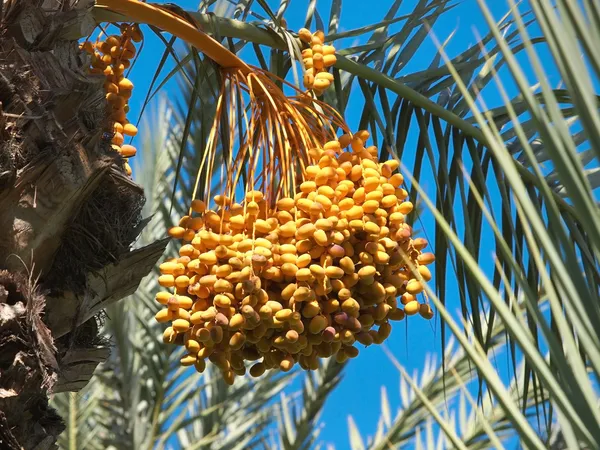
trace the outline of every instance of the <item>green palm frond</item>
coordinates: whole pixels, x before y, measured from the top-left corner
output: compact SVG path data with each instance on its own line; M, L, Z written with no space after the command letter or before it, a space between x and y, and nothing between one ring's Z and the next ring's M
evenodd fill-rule
M413 391L419 393L413 397L428 400L422 406L427 414L415 424L406 428L413 432L416 446L424 439L427 443L424 448L441 448L456 447L472 449L504 449L503 442L514 438L514 430L510 418L503 407L494 399L494 395L487 391L483 391L478 402L468 390L476 380L475 372L471 366L465 371L460 371L461 363L470 363L468 355L459 346L457 353L460 362L453 367L446 367L446 382L452 385L450 392L442 390L433 393L427 384L416 382L400 364L396 362L403 380L407 380ZM533 385L524 383L525 371L525 364L521 364L517 369L517 375L506 389L510 400L516 405L522 405L526 419L533 419L537 413L537 408L548 408L549 392ZM505 330L499 325L491 333L499 339L492 352L499 353L505 351L506 342L502 337ZM474 340L472 327L466 325L466 337ZM387 438L388 445L397 442Z
M277 411L279 430L280 448L286 450L307 450L314 447L318 439L320 428L318 421L323 407L329 395L337 386L341 379L345 364L340 364L331 358L323 361L317 371L305 373L301 396L294 398L295 392L292 396L282 393Z
M453 438L459 445L469 449L499 449L510 448L502 444L514 438L514 430L510 420L505 413L504 409L490 398L489 393L484 393L481 404L477 404L465 387L462 391L458 393L457 405L449 411L444 411L443 418L456 433ZM433 417L429 417L415 429L415 446L422 448L447 448L453 446L446 433L438 428ZM512 399L517 405L527 397L527 417L534 417L536 404L532 399L534 395L533 389L525 396L521 390L524 371L520 366L519 371L520 376L511 384L510 391ZM548 401L547 396L542 401ZM423 445L423 440L428 443ZM465 382L460 379L459 383Z
M66 430L60 435L57 443L62 449L73 450L82 449L101 450L103 447L97 437L98 429L98 421L102 420L98 413L98 405L104 394L103 386L93 377L86 387L78 392L69 392L57 394L53 396L51 404L65 420L66 426Z
M480 187L470 186L477 212L494 231L498 250L497 281L491 281L479 266L471 251L459 238L422 189L417 188L456 251L457 256L476 280L484 298L488 299L515 344L523 354L527 364L524 383L539 383L548 393L553 410L559 411L556 417L551 413L545 416L547 430L556 419L564 434L566 443L576 449L580 441L592 447L600 435L600 414L597 407L594 383L599 374L598 359L600 347L594 327L600 316L598 285L598 208L593 189L579 158L580 138L571 130L569 118L563 116L560 105L565 97L551 88L515 5L513 13L533 70L540 81L541 102L531 91L525 79L522 64L518 63L498 30L492 28L547 154L569 195L570 205L566 206L547 183L544 172L516 111L506 96L503 83L498 77L495 82L506 101L507 111L518 141L531 168L529 180L522 176L522 166L515 160L500 131L493 122L488 121L459 80L459 86L487 140L492 157L504 180L504 188L511 198L503 218L502 231ZM561 40L549 44L581 127L592 146L597 136L599 115L594 86L591 81L600 79L593 62L587 68L571 60L583 39L571 31L580 8L560 2L561 7L557 11L546 2L538 2L533 9L548 38L560 32ZM526 445L532 448L544 448L544 444L523 413L525 407L510 400L499 376L475 348L460 336L461 328L448 313L434 292L429 291L445 322L460 341L481 373L494 397L499 403ZM540 296L548 299L550 314L541 310L538 303ZM494 25L485 4L480 2L489 24ZM545 359L540 350L541 343L548 348L549 358ZM588 61L597 61L595 55L583 50ZM575 82L572 77L572 67L580 68ZM521 252L512 251L516 236ZM503 231L507 221L515 235ZM453 65L448 64L454 76L459 79ZM565 12L564 7L576 15L556 14ZM544 28L552 22L552 32ZM590 35L595 32L590 21ZM564 52L567 47L572 53Z
M457 346L454 340L450 339L445 348L444 363L437 362L431 356L427 361L418 378L402 377L400 386L401 408L392 418L386 391L382 389L382 397L381 406L382 412L375 435L364 437L366 448L373 450L382 450L390 447L399 448L408 445L415 440L417 431L426 425L427 420L431 417L431 412L420 396L416 395L417 391L425 397L436 410L446 410L446 406L453 403L465 385L472 385L476 379L476 373L468 356L463 349ZM497 323L489 333L491 345L489 350L491 354L501 352L506 344L504 337L504 328ZM469 324L466 329L467 335L474 339L473 327ZM414 381L414 387L407 381ZM394 355L389 356L395 361ZM402 366L396 362L398 368ZM484 328L486 335L488 330Z
M256 381L246 378L230 387L222 381L220 374L217 370L210 370L210 378L215 386L195 404L195 414L200 414L200 420L195 420L191 426L178 430L176 436L178 443L171 448L240 450L248 448L254 448L264 438L264 434L273 421L275 412L273 406L269 404L270 400L279 394L289 383L289 375L280 375L273 371Z

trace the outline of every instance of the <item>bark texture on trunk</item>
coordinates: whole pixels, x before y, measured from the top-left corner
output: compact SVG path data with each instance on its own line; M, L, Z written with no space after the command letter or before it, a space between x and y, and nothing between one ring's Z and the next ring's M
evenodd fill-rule
M0 448L15 449L22 448L50 448L64 428L62 420L48 404L48 392L56 382L58 366L55 355L56 351L51 334L41 317L45 300L28 279L21 275L14 275L6 271L0 271Z
M62 27L79 27L85 34L90 32L93 21L89 15L89 2L66 0L0 0L0 408L0 448L53 448L63 426L61 420L47 404L50 392L79 390L87 383L97 365L108 356L108 350L98 337L98 315L106 305L133 293L141 280L151 269L164 250L166 240L132 252L131 246L144 224L140 216L144 200L142 189L126 176L119 155L113 152L104 132L110 125L103 87L103 76L88 76L89 59L79 50L77 42L60 40Z

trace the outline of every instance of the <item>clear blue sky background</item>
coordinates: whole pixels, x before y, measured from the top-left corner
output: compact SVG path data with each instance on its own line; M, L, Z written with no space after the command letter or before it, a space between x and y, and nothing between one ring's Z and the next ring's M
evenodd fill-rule
M374 435L381 411L380 400L382 385L387 389L393 417L400 404L399 374L380 347L373 346L361 351L360 357L350 362L341 384L330 397L325 407L322 419L324 426L320 437L323 442L334 444L337 449L349 449L347 419L351 414L363 436ZM411 320L397 323L387 343L389 348L410 373L422 369L427 354L436 353L439 357L441 345L438 325L413 316ZM453 32L454 36L446 50L452 57L477 41L475 34L484 35L488 29L475 0L462 0L457 7L440 18L434 27L434 31L439 40L443 41ZM157 64L164 49L159 40L148 32L144 50L139 59L132 77L137 88L131 101L131 117L137 117ZM339 32L379 22L392 4L392 0L372 0L368 2L356 0L344 0ZM436 49L431 39L427 39L421 49L402 74L410 73L427 67L435 55ZM292 0L285 16L290 29L298 30L303 24L309 0ZM498 20L509 9L505 0L489 0L489 7ZM346 118L352 130L357 128L362 105L358 104L354 108L350 104ZM458 296L450 283L448 291L448 306L451 311L459 309ZM331 0L320 0L316 4L326 22L328 20ZM169 83L163 91L170 99L176 99L179 94L176 83ZM417 1L405 0L398 15L408 14ZM186 0L176 0L177 4L187 9L195 9L198 1ZM433 226L430 218L424 217L422 226L432 234ZM267 0L274 10L278 8L279 0ZM492 104L498 104L498 98L492 93L488 99ZM500 357L497 364L505 366L506 360ZM485 245L482 251L490 253L492 248ZM427 189L433 189L433 182L424 184Z

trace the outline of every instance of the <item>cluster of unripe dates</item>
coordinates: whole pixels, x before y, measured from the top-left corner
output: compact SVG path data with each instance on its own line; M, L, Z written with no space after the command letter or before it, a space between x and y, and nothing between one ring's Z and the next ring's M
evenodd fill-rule
M428 319L434 317L430 306L417 300L431 274L427 266L435 260L433 253L423 253L427 243L423 238L412 239L412 230L404 218L413 211L396 159L378 163L378 148L366 145L370 133L363 131L351 135L346 134L309 152L313 164L306 167L303 181L294 197L266 198L261 191L249 190L240 202L225 195L215 195L213 210L200 200L193 200L190 214L168 231L171 237L182 240L178 256L160 264L159 284L168 290L159 293L155 299L165 307L156 314L157 321L170 323L163 336L163 342L184 345L188 353L181 360L182 365L193 365L202 373L208 359L219 367L227 383L233 383L235 376L246 374L247 361L254 361L249 370L251 376L260 376L265 370L275 368L288 371L297 363L306 370L317 369L319 358L334 357L339 362L356 357L360 347L383 343L391 333L391 323L416 314Z
M303 64L305 71L303 80L305 88L312 90L319 96L328 88L334 80L333 75L328 72L328 68L334 65L337 61L335 54L335 49L333 46L324 44L325 36L321 30L311 33L307 28L303 28L298 31L299 39L310 46L302 51Z
M106 99L110 108L110 117L111 127L105 130L105 134L110 141L113 149L125 159L124 168L127 174L131 175L132 171L127 159L136 155L136 147L125 143L125 136L133 137L137 135L138 128L127 120L127 114L129 110L129 100L132 95L133 83L125 77L125 72L131 65L131 61L136 55L135 43L142 42L143 36L138 25L122 24L120 27L121 35L109 35L103 40L95 42L87 41L81 44L81 49L91 55L91 66L89 70L90 74L103 74L106 78L104 89L106 93Z

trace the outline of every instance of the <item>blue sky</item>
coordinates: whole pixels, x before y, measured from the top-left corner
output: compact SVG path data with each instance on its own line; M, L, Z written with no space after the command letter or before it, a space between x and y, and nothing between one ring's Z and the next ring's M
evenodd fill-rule
M360 356L349 364L341 384L329 398L322 416L324 426L320 437L323 442L334 444L338 450L349 448L347 420L351 414L363 437L375 434L381 410L381 388L386 386L393 417L400 404L399 373L380 347L373 346L361 351ZM388 348L410 373L423 367L426 355L433 353L440 354L439 323L426 321L417 316L408 321L397 323L387 343ZM440 41L455 33L446 50L452 57L477 41L476 34L485 35L487 27L475 0L464 0L438 20L433 30ZM158 39L147 32L144 50L137 63L132 77L136 87L130 103L132 118L138 117L143 100L164 47ZM339 32L379 22L393 1L387 0L373 0L369 2L354 0L344 0ZM427 38L421 49L401 74L405 74L426 68L434 57L436 49L431 39ZM285 15L289 28L296 30L303 25L309 0L292 0ZM362 104L349 105L346 119L352 129L356 129ZM509 8L504 0L489 0L489 6L496 18L500 18ZM459 309L459 302L455 287L449 279L447 300L450 311ZM174 100L179 94L176 83L168 83L162 93ZM319 0L316 4L327 22L331 0ZM398 15L409 13L416 1L405 0ZM424 216L421 225L425 232L434 230L431 218ZM177 4L187 9L195 9L198 1L178 0ZM486 100L497 104L498 98L492 93ZM274 10L280 1L267 0ZM506 359L499 356L498 361L499 367L506 364ZM434 189L433 180L423 186L429 190ZM483 246L482 252L491 252L492 246ZM407 148L416 140L416 136L411 136Z

